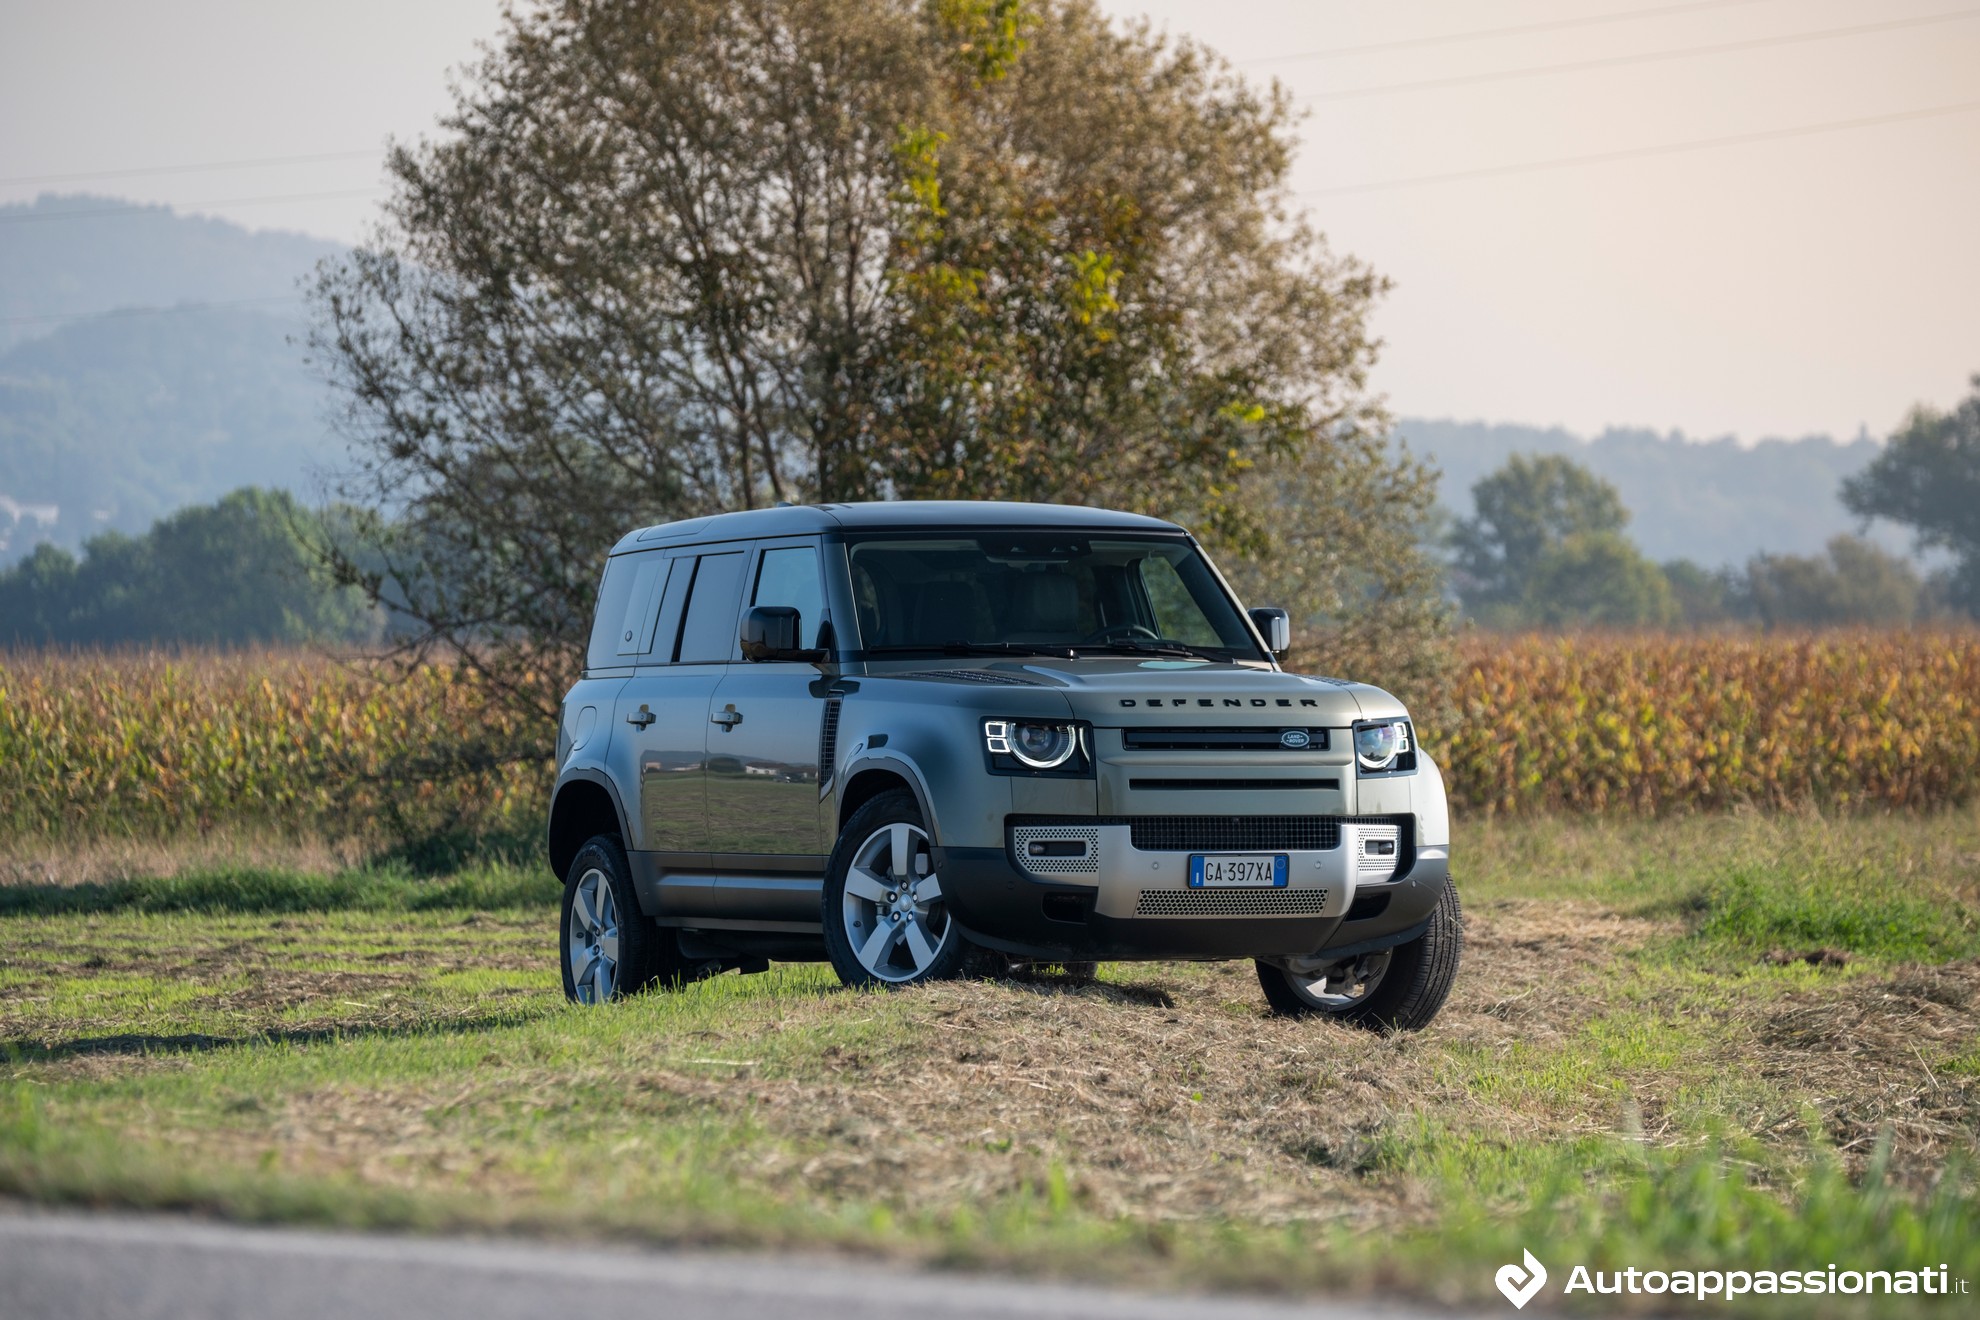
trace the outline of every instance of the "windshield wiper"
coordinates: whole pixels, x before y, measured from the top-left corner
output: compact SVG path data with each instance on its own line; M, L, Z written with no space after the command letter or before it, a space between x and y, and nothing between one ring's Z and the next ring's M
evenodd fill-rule
M1080 644L1073 649L1080 651L1101 651L1185 657L1221 662L1222 658L1177 642L1142 642L1130 640L1114 640L1100 643Z
M1062 644L999 642L950 642L912 645L888 645L865 648L867 654L918 653L933 652L947 655L1000 654L1076 658L1073 648Z

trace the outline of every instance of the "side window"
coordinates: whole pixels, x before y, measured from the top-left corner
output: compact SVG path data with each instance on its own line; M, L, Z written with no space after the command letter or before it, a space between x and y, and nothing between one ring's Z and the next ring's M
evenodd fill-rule
M1166 639L1192 646L1222 646L1228 644L1217 635L1171 562L1162 556L1151 556L1141 561L1140 572L1150 605L1154 613L1157 631Z
M739 551L699 556L675 658L681 663L721 663L731 660L736 645L740 594L745 555Z
M642 562L638 568L619 632L617 651L621 657L640 657L652 650L655 620L654 605L667 579L670 561L652 555L641 555Z
M761 555L751 605L794 606L799 612L801 629L798 646L805 648L815 647L824 609L817 550L812 545L767 549Z
M599 593L586 659L588 668L602 668L633 662L622 658L645 648L639 644L646 635L656 582L666 568L666 560L656 552L643 552L608 558Z

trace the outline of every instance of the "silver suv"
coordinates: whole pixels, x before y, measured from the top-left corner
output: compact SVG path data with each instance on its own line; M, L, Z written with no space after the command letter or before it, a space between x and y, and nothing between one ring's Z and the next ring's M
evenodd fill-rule
M1265 997L1279 1013L1327 1015L1373 1027L1421 1028L1437 1013L1455 976L1462 939L1443 782L1397 699L1374 687L1282 671L1289 621L1281 609L1242 609L1201 548L1182 527L1147 517L1053 505L898 502L784 507L668 523L624 536L606 562L584 675L564 700L548 838L550 865L563 880L562 961L566 994L587 1004L728 969L762 971L770 960L829 960L848 986L906 986L1004 958L1090 969L1095 960L1255 959Z

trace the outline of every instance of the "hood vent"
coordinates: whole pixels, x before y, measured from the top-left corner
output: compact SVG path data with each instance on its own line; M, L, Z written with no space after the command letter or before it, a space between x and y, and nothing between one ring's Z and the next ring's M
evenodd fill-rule
M1045 686L1038 680L1012 674L976 669L950 669L952 670L921 671L878 676L895 678L945 680L1007 686Z

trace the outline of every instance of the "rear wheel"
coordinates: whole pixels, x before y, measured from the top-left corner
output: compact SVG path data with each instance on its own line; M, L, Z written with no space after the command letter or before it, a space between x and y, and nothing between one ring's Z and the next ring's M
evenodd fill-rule
M829 957L842 982L851 987L882 985L896 987L961 975L970 947L949 914L935 865L932 841L912 793L898 790L882 794L862 806L847 824L830 859L822 896L822 918Z
M1283 1016L1322 1016L1373 1030L1418 1030L1428 1025L1441 1009L1455 980L1463 945L1461 906L1454 886L1448 882L1424 932L1412 941L1383 950L1328 962L1322 954L1311 959L1256 962L1258 978L1271 1008Z
M660 982L674 983L686 979L690 970L680 956L675 932L658 926L641 914L623 848L616 836L602 835L590 839L579 851L568 870L562 904L561 938L563 985L569 1001L592 1006L627 997Z

